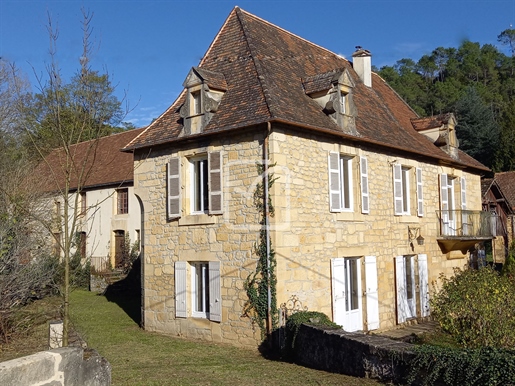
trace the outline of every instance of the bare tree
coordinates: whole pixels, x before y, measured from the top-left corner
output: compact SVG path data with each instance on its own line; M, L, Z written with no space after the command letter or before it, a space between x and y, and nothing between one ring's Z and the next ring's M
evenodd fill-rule
M63 227L58 244L64 268L63 293L63 345L68 345L69 321L70 262L78 229L83 215L80 203L81 194L94 165L99 138L111 133L116 126L120 124L124 115L121 109L121 103L113 94L114 89L111 84L108 76L91 69L90 60L92 46L90 42L92 14L83 10L82 28L83 32L82 50L79 61L79 69L68 84L62 80L56 58L57 52L58 31L49 16L48 23L48 31L50 39L50 63L47 67L46 81L39 79L38 83L40 92L32 105L18 104L19 112L28 119L23 119L25 139L34 154L38 156L40 163L35 173L42 179L37 190L48 192L47 203L58 200L61 208L62 221L58 224ZM47 216L38 218L40 224L46 228L50 235L55 228L55 216ZM87 146L80 147L82 153L78 157L76 144L87 140ZM53 157L46 157L53 147Z

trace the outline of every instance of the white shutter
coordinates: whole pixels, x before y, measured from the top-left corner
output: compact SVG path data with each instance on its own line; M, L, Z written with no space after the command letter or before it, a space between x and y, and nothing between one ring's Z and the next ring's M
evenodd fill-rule
M330 212L341 212L342 208L341 201L342 203L341 192L341 179L339 163L340 157L338 153L334 152L330 152L328 158L329 180L329 190Z
M461 179L461 208L462 210L466 210L467 209L466 198L466 180L463 176Z
M467 207L466 200L466 179L462 176L460 185L461 191L461 207L462 211L461 215L462 225L462 229L463 235L469 235L470 231L472 231L471 227L468 220L468 215L466 211Z
M447 174L440 174L440 190L441 212L441 231L442 235L449 235L449 207L448 186L448 181Z
M332 284L333 312L333 322L342 326L346 325L345 324L345 313L346 309L345 300L346 295L345 292L345 258L336 258L331 260Z
M210 261L209 264L209 319L212 321L221 322L222 299L221 298L221 275L220 266L221 266L219 261Z
M378 284L377 271L376 256L365 256L365 274L366 290L367 312L367 327L368 331L374 330L380 327L379 311L378 292Z
M400 164L393 164L393 175L394 197L394 209L395 215L403 215L403 200L402 177L402 168Z
M423 199L423 190L422 173L422 169L420 168L416 168L416 172L417 194L417 215L421 217L424 216Z
M368 175L368 166L366 157L360 157L360 164L361 186L361 191L362 213L369 213L369 198Z
M427 254L418 254L418 270L419 280L420 298L421 316L425 317L429 316L430 312L429 301L429 286L428 277Z
M187 302L186 304L187 296L186 282L187 278L187 262L175 262L175 299L176 317L181 318L187 318Z
M181 188L180 173L180 158L171 158L168 164L167 171L167 201L168 219L175 219L181 217L181 197L180 192Z
M396 283L396 288L397 310L397 318L398 324L404 323L407 318L408 309L409 305L408 304L406 287L405 276L406 278L404 256L396 256L395 259L396 273L395 271Z
M448 202L447 178L447 174L441 174L440 177L440 189L441 209L442 211L446 211L449 209Z
M208 162L208 166L209 172L208 176L209 192L209 214L223 214L223 197L222 193L223 189L222 184L222 156L221 152L213 152L209 153Z

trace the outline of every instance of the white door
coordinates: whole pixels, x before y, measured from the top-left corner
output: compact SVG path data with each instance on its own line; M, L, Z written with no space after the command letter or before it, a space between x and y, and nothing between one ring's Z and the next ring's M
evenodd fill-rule
M341 325L345 331L357 331L363 329L362 312L361 281L361 273L360 258L338 258L332 260L333 305L333 321Z
M396 259L396 279L397 301L397 315L398 323L403 323L408 319L416 317L416 304L415 291L414 268L414 256L398 256Z

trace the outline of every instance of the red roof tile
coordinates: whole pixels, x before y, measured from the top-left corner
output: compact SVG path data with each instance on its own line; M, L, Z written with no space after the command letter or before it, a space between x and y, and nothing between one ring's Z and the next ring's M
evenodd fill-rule
M509 171L507 172L496 173L494 176L494 180L497 184L508 202L508 206L515 210L515 171Z
M481 170L489 170L484 166L461 153L458 161L452 158L413 128L412 121L420 118L377 74L372 74L372 87L365 86L354 70L350 62L338 55L263 20L236 7L231 13L197 68L223 75L226 81L227 89L216 112L201 134L206 135L273 121L330 133L357 141L366 142L421 155L449 163ZM355 84L353 94L357 112L355 120L357 132L356 137L344 132L306 92L313 92L325 86L332 74L347 69ZM183 138L179 109L186 99L184 91L169 109L165 112L123 150L128 151L176 141Z
M73 160L73 166L65 167L67 159L63 148L53 150L36 169L36 174L41 182L40 190L48 192L57 191L64 188L66 182L65 171L71 170L70 185L70 190L77 190L78 184L82 180L83 189L91 188L97 186L116 185L133 181L133 173L134 167L132 154L119 151L145 129L134 129L104 137L97 140L82 142L70 147L71 157L67 160ZM85 177L79 179L81 174Z

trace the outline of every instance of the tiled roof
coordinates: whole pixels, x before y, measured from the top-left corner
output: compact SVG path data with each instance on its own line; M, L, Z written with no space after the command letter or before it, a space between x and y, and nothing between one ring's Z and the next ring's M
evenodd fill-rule
M336 54L265 21L236 7L230 14L197 68L224 75L227 87L218 109L200 135L208 135L268 122L279 122L307 129L322 131L355 141L369 143L429 157L443 162L481 170L489 170L484 166L461 153L459 159L455 160L414 129L411 122L420 117L376 74L372 74L372 87L365 86L348 60ZM354 82L353 99L357 112L355 120L357 135L345 133L332 118L326 115L316 101L309 97L306 90L313 92L325 86L332 76L347 69ZM123 150L128 151L173 142L183 138L179 108L184 103L186 95L184 90L174 104Z
M482 178L481 181L481 196L484 197L485 197L493 182L493 178Z
M119 151L145 129L134 129L104 137L97 140L82 142L70 147L71 158L75 166L67 169L72 170L70 181L70 190L76 190L82 171L83 188L87 189L97 186L114 185L133 181L133 175L134 167L132 154ZM54 149L37 167L35 172L41 184L38 188L42 191L49 192L57 191L64 188L66 180L64 167L66 159L63 149Z
M507 172L495 173L494 179L497 184L502 192L502 193L508 202L507 203L510 208L515 209L515 171L509 171Z
M440 127L448 122L452 114L447 113L445 114L441 114L436 116L417 118L411 120L413 127L418 131L434 128Z

